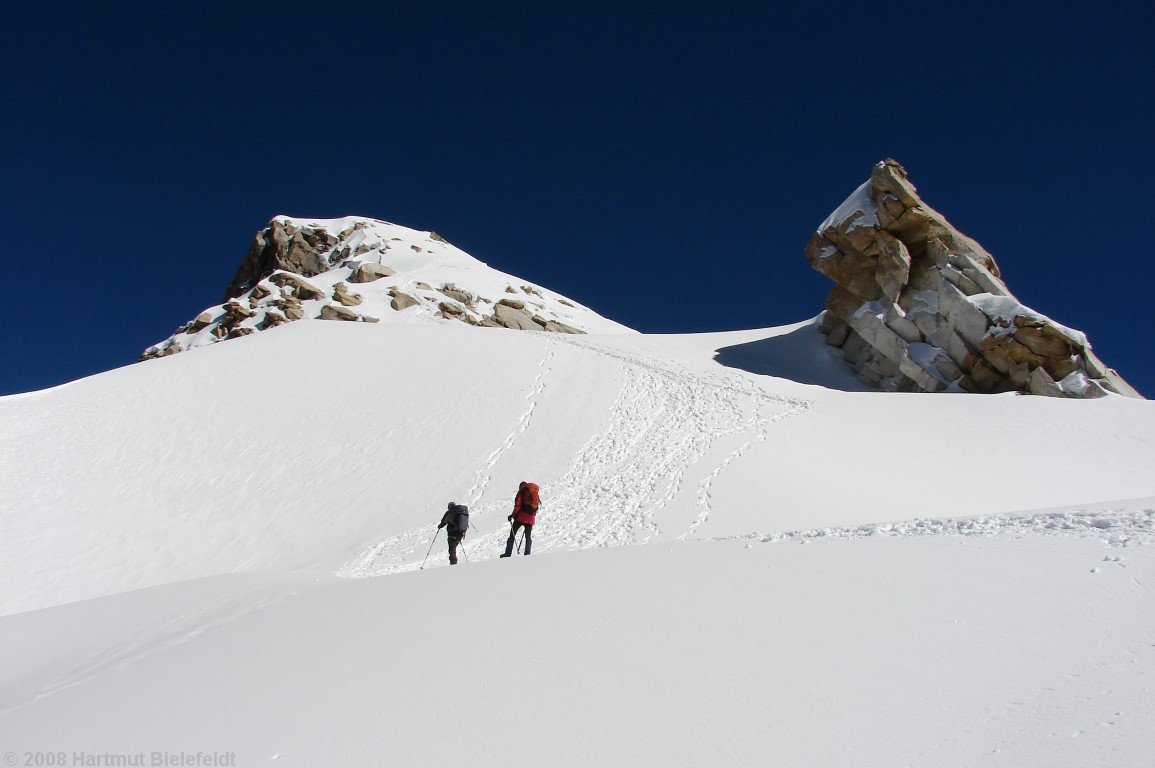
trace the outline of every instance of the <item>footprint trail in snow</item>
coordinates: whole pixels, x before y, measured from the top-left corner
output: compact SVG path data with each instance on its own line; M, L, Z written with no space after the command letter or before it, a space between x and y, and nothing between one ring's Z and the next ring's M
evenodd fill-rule
M509 493L491 501L486 495L491 471L531 425L538 402L546 396L556 344L567 344L615 361L624 381L610 410L607 426L579 449L561 478L542 484L542 523L534 539L535 555L549 551L644 543L661 534L661 511L687 493L696 512L681 531L664 531L683 539L710 517L713 484L748 448L768 438L772 424L807 410L808 401L771 395L740 375L703 373L662 358L608 346L586 337L553 337L548 340L546 356L527 396L528 406L511 432L484 460L468 497L475 519L502 521L496 530L471 531L465 542L466 556L473 562L494 558L502 550L509 530L504 521ZM418 569L436 529L429 525L376 543L344 567L337 575L359 578ZM727 451L708 465L705 457L725 439ZM443 567L445 558L439 553L425 567Z

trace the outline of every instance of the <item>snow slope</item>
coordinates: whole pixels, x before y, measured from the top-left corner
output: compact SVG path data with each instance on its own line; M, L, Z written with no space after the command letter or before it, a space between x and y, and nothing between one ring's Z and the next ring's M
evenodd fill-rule
M514 764L613 764L1012 765L1142 765L1151 751L1155 476L1155 406L1121 396L1085 401L1029 397L864 393L830 356L812 323L756 331L678 336L545 334L465 326L302 322L0 402L0 615L0 748L23 750L233 750L244 765ZM497 561L512 493L523 478L541 484L543 502L532 560ZM441 512L449 500L470 504L477 529L465 541L468 564L446 571L442 537L417 574Z
M1050 398L887 395L845 392L752 374L717 363L718 352L776 331L678 336L540 334L463 326L397 327L303 321L210 348L121 369L40 393L0 399L0 482L14 491L3 498L0 611L8 613L218 573L318 568L361 577L416 567L447 501L468 503L486 552L499 548L513 491L522 478L538 481L548 505L537 551L862 524L890 520L994 513L1155 495L1155 408L1122 397L1075 403Z
M1020 536L946 536L762 543L704 542L593 550L362 580L231 574L3 618L0 733L8 750L235 752L239 766L397 765L558 766L618 765L1011 766L1145 766L1154 748L1152 695L1155 561L1151 547L1109 548L1095 538Z

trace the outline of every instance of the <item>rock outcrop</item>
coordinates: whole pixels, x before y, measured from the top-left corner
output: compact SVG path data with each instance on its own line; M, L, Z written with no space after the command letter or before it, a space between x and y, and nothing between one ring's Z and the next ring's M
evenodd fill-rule
M541 329L533 322L532 316L525 311L523 302L514 300L501 300L494 307L494 313L491 320L495 325L522 330L537 330Z
M349 278L349 282L356 283L366 283L395 275L396 271L384 265L367 262L359 265L355 268Z
M341 305L326 305L321 308L320 319L327 320L352 321L356 321L360 319L360 315L356 312Z
M313 300L325 298L325 292L297 275L279 270L268 277L268 281L273 285L282 289L282 295L291 295L300 300ZM259 300L271 295L271 291L259 285L254 289L254 294Z
M273 219L266 228L257 233L251 246L225 293L224 300L241 295L263 278L278 270L282 270L307 277L323 273L332 265L323 255L338 243L338 238L322 228L299 227L291 220Z
M360 305L363 300L360 295L349 293L347 284L343 282L338 282L334 285L333 294L333 299L342 305L348 307Z
M401 311L410 307L420 305L420 301L413 297L403 292L394 290L390 292L391 298L391 308L397 311Z
M874 166L870 180L861 186L820 226L805 249L811 265L837 283L828 296L820 328L864 382L887 391L936 392L951 389L979 393L1015 392L1062 397L1095 397L1110 393L1142 397L1095 356L1086 337L1019 303L1009 291L992 256L920 199L904 168L890 158Z
M475 302L475 298L470 292L459 289L454 283L442 284L440 291L449 298L468 306L473 306Z

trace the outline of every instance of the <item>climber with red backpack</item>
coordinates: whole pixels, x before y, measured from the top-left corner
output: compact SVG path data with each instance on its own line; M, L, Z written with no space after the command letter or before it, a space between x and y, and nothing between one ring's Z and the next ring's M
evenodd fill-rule
M532 545L532 530L540 503L538 486L533 483L521 482L514 503L513 513L506 518L512 523L510 535L506 543L506 550L500 557L504 558L512 555L516 537L519 529L524 527L524 555L530 555Z

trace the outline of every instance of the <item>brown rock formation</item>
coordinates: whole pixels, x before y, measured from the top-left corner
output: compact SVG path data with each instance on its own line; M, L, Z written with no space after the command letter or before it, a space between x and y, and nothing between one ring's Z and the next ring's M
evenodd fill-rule
M1073 397L1092 397L1111 392L1140 398L1140 394L1094 356L1085 337L1020 304L1009 291L992 256L919 198L903 167L889 158L875 166L869 179L821 225L805 249L812 266L835 281L820 328L864 382L888 391L935 392L953 387L971 392L1006 392Z
M322 229L298 228L291 222L274 219L255 236L254 240L225 293L225 300L241 295L263 278L278 270L283 270L307 277L325 272L332 264L321 254L334 248L339 240Z
M358 265L349 278L349 282L356 283L368 283L383 278L395 275L397 273L392 268L376 263L369 262Z
M348 287L345 282L337 282L334 287L333 299L345 306L356 306L362 304L362 296L355 294L349 294Z
M391 307L395 310L400 311L412 306L421 304L417 299L410 295L399 291L391 291L390 294L392 298Z
M452 299L468 306L472 306L475 302L475 298L470 292L459 289L454 283L447 283L442 285L440 292Z
M461 306L447 301L443 301L439 303L439 309L442 316L447 318L458 319L463 319L464 311Z
M542 327L535 323L530 315L524 311L522 303L507 300L503 300L494 305L494 314L491 319L494 324L502 327L523 330L542 330Z
M325 299L326 293L296 274L280 271L269 276L269 282L285 290L289 294L301 300Z
M320 319L326 320L356 321L361 317L358 313L344 306L338 305L326 305L321 308Z
M195 333L209 326L213 320L213 312L210 310L205 310L198 315L192 322L189 327L189 332Z

